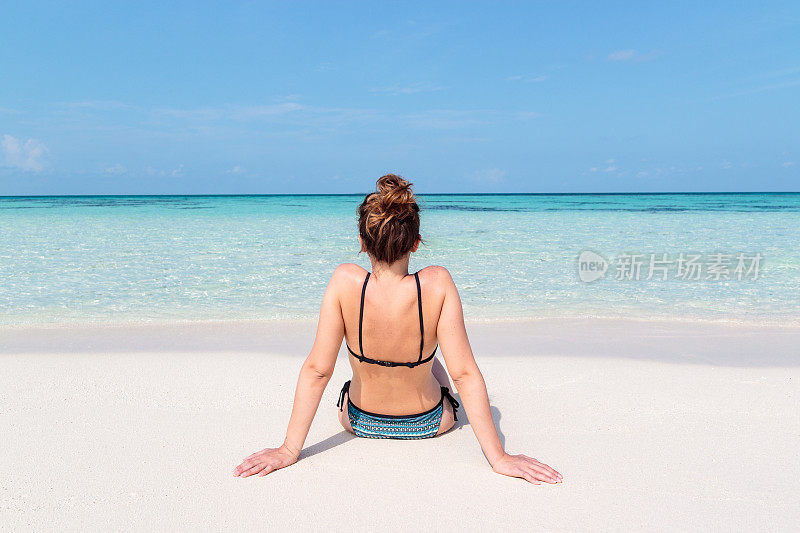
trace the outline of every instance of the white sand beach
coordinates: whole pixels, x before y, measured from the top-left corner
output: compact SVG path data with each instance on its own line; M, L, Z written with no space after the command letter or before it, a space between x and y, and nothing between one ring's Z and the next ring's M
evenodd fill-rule
M231 471L246 455L283 441L298 370L313 340L314 323L242 322L197 324L0 329L0 431L4 448L0 458L0 530L258 530L589 531L789 531L800 525L800 350L800 332L795 328L699 323L555 319L530 322L469 323L468 332L487 385L493 412L508 453L525 453L554 467L565 476L562 485L537 485L492 473L461 409L456 429L438 438L418 441L364 440L346 435L335 418L337 391L351 373L343 350L298 463L264 477L235 478Z

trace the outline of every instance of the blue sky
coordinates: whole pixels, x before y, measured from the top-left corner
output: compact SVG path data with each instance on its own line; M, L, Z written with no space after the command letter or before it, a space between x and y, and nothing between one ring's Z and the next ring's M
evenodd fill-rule
M416 183L418 192L556 192L800 190L800 7L798 2L502 2L226 2L8 3L0 20L0 194L129 194L346 193L367 191L381 174L396 171Z

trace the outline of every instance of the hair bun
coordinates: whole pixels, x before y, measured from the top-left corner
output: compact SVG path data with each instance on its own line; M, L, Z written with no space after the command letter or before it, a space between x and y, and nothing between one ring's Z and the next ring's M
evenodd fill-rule
M416 205L416 200L412 188L413 184L399 176L394 174L387 174L378 179L376 186L376 194L378 202L384 211L399 215L402 211L409 210L412 205Z
M387 174L377 180L376 191L368 194L358 209L359 217L359 231L366 249L376 260L391 263L410 251L419 237L419 208L412 189L412 184L396 174Z

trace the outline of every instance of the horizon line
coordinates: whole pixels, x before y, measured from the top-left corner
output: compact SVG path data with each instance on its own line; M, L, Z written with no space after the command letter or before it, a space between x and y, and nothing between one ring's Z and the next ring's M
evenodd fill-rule
M800 194L800 191L667 191L665 192L450 192L428 193L414 193L418 196L535 196L599 195L707 195L711 194L724 195L749 194ZM163 194L53 194L31 195L0 195L0 199L15 198L34 198L83 197L87 198L108 197L247 197L262 196L266 197L297 196L322 197L333 196L363 196L370 193L358 192L354 193L230 193L186 194L175 193Z

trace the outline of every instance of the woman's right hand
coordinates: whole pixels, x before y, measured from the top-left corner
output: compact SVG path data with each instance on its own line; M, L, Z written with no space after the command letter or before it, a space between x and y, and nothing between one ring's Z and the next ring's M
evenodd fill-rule
M520 477L531 483L538 484L542 481L555 484L563 481L563 477L559 473L549 466L523 454L515 455L504 454L501 458L494 462L492 466L493 470L497 473L513 477Z
M260 476L264 476L271 472L290 465L297 461L298 455L287 448L285 444L278 448L268 448L249 456L234 470L233 475L240 477L248 477L256 474Z

